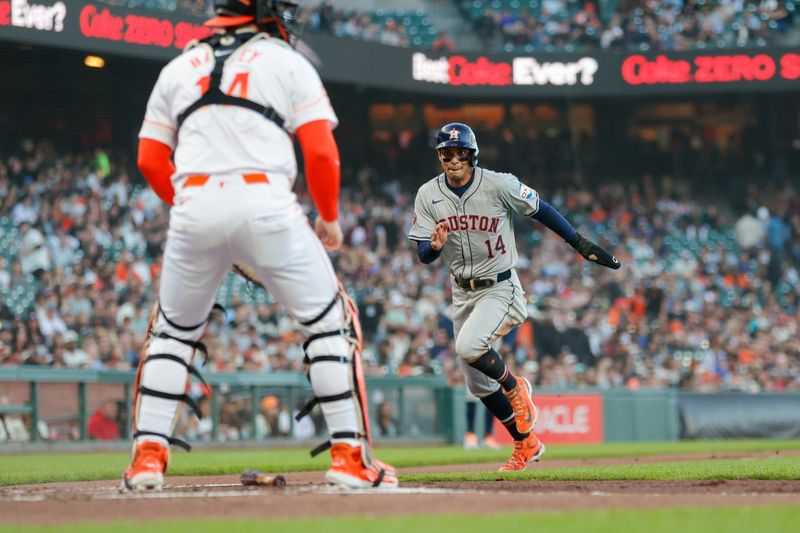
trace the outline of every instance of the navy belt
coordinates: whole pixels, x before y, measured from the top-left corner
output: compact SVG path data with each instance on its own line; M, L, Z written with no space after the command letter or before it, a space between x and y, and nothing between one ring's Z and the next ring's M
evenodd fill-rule
M509 269L500 273L494 278L455 278L455 282L458 287L464 290L474 290L481 289L493 286L496 283L511 279L511 269Z

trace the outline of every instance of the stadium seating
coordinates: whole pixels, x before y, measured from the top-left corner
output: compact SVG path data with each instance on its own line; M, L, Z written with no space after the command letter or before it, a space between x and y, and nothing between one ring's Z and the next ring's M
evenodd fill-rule
M507 51L560 50L572 51L582 49L617 47L637 50L704 49L715 48L767 46L777 36L787 31L792 25L797 8L796 0L776 3L776 8L769 13L762 4L750 2L740 4L713 0L702 0L681 6L676 2L621 2L617 0L601 1L597 9L602 26L597 28L587 25L581 10L595 11L595 4L587 4L581 9L581 2L549 0L460 0L462 12L488 40L488 46L500 46ZM528 42L523 42L515 26L509 23L510 18L517 18L524 28ZM574 36L582 37L577 43Z

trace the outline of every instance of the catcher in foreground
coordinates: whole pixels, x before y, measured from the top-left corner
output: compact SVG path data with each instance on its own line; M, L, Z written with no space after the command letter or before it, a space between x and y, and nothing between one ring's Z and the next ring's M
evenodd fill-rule
M172 207L162 270L159 301L152 318L137 377L132 462L124 474L123 487L130 490L161 490L168 463L170 443L189 447L172 436L178 405L182 400L197 409L185 392L189 373L200 376L192 363L207 353L201 339L221 281L234 262L246 264L274 298L300 323L307 339L304 345L309 378L316 397L303 414L319 403L332 438L312 453L330 449L333 461L325 479L334 484L350 488L390 488L398 485L395 469L372 458L365 389L360 360L360 334L356 307L341 288L325 250L334 251L342 245L342 232L338 222L339 154L331 130L338 122L319 77L310 63L294 50L290 25L297 5L276 0L216 0L216 17L206 23L218 32L192 45L163 69L150 98L140 136L139 167L155 192ZM298 170L291 135L296 135L303 150L308 186L319 213L313 230L291 190Z

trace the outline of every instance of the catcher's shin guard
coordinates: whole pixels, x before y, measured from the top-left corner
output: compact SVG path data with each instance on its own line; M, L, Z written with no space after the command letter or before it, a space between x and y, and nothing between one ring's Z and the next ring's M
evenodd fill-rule
M316 396L296 415L296 421L309 414L315 405L320 404L332 439L312 450L311 455L315 456L330 448L333 443L342 443L360 447L365 465L371 465L371 436L365 384L361 358L361 331L356 305L340 285L340 290L330 304L314 319L302 323L310 335L304 344L306 355L305 361L309 366L308 376Z
M133 427L134 449L139 441L154 441L163 445L174 444L190 451L190 446L184 441L172 437L179 402L184 402L193 410L197 417L201 417L199 407L186 392L190 380L189 374L195 375L205 386L204 380L193 364L198 354L206 361L208 357L206 346L198 340L203 336L206 322L188 328L176 324L167 318L156 303L152 313L136 378L134 402Z

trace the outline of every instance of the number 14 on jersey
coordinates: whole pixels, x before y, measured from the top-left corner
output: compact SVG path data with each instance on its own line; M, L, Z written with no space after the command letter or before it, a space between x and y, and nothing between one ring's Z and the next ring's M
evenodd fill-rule
M506 253L506 247L502 238L503 237L499 235L493 247L490 239L485 240L484 243L487 249L488 255L488 259L493 259L497 255L501 255ZM495 254L494 252L499 252L499 254Z

